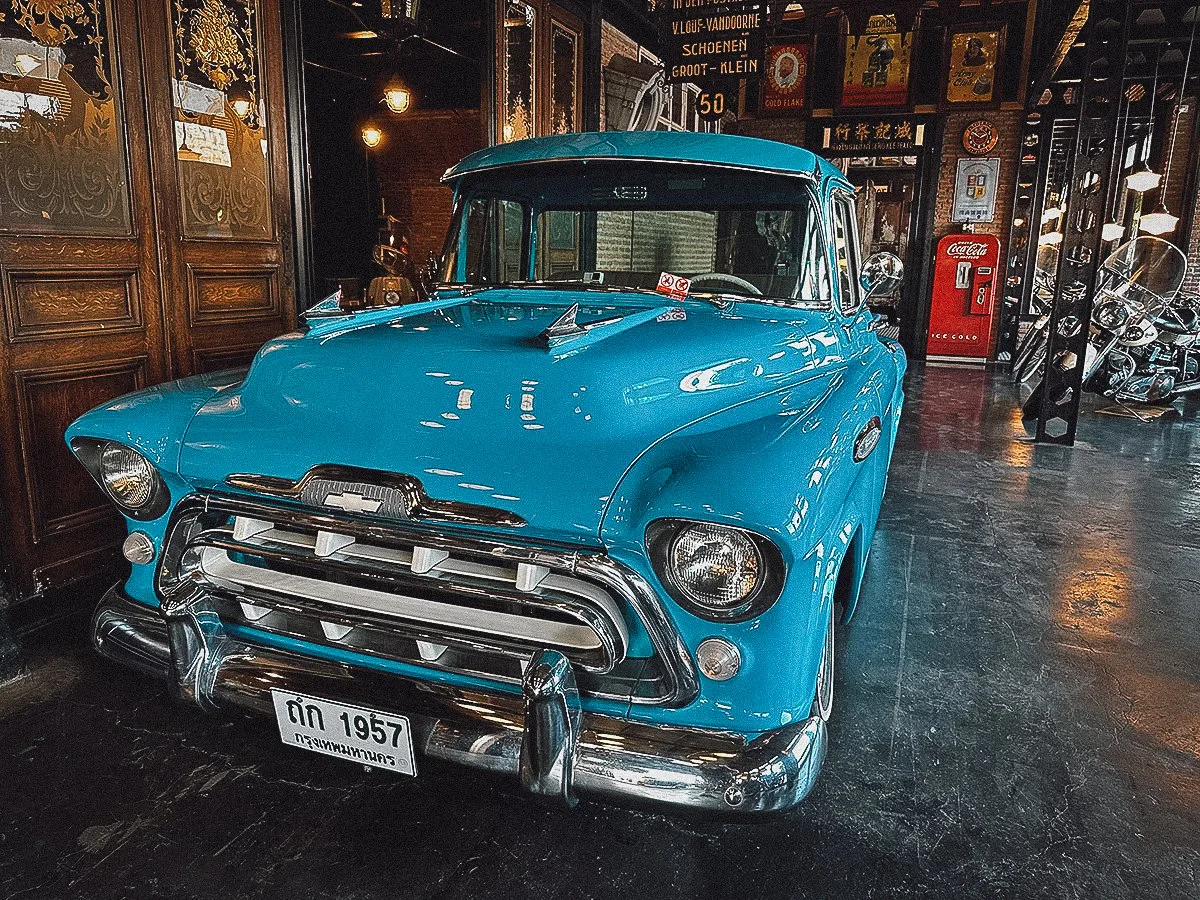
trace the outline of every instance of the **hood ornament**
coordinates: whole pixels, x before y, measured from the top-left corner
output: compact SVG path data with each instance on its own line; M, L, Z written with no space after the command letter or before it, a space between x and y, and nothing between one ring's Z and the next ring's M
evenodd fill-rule
M581 324L576 321L579 310L579 303L573 303L563 314L546 328L539 336L546 344L548 348L553 349L584 336L594 329L614 324L623 320L623 316L617 316Z

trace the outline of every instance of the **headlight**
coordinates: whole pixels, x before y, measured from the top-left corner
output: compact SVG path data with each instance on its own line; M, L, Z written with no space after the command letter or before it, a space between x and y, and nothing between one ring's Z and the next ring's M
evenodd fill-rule
M170 502L169 493L161 477L149 460L136 450L118 442L78 437L72 439L70 446L75 455L104 492L131 518L145 521L157 518L167 510Z
M782 587L783 565L779 552L769 540L748 530L710 523L665 519L652 523L647 533L647 544L656 572L672 597L688 610L706 619L725 621L743 621L766 610L778 597Z
M108 442L102 451L101 462L101 483L113 499L122 506L131 509L139 509L145 506L152 496L157 480L156 474L150 463L136 450L114 442Z

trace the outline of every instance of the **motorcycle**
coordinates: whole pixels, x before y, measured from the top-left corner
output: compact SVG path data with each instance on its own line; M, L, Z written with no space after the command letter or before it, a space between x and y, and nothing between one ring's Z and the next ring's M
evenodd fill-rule
M1186 258L1173 244L1156 237L1142 236L1120 246L1105 261L1098 271L1083 376L1084 389L1121 401L1157 403L1170 402L1180 395L1200 390L1200 297L1179 293L1186 273ZM1038 286L1035 279L1035 297L1044 313L1036 320L1014 358L1013 375L1018 381L1029 381L1043 370L1048 341L1049 307L1054 295L1052 275ZM1037 387L1026 408L1036 407ZM1039 261L1039 270L1054 273L1048 265L1044 270Z
M1179 396L1200 389L1200 299L1180 292L1187 270L1185 255L1174 245L1157 237L1139 237L1118 248L1104 263L1099 274L1097 296L1093 305L1091 331L1083 375L1085 388L1120 401L1169 402Z

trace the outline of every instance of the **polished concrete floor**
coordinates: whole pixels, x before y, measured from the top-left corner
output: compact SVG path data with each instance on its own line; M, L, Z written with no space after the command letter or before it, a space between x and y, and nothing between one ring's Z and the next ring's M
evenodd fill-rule
M1076 449L1035 447L1022 440L1014 389L1000 377L972 370L932 368L910 374L908 405L859 614L844 636L831 750L820 784L800 810L770 822L739 826L585 803L572 812L540 807L503 781L446 768L430 769L413 782L279 746L272 722L208 717L172 704L158 685L110 666L85 649L81 626L42 635L25 648L31 676L0 690L0 898L173 898L782 897L1200 898L1200 441L1197 409L1151 423L1087 412Z

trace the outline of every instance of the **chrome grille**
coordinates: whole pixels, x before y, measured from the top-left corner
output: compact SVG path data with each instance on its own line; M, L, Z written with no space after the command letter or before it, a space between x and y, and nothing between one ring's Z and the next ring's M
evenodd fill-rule
M674 662L683 648L643 585L635 586L600 553L529 547L469 535L449 535L281 504L252 502L219 495L203 495L181 503L172 519L158 579L159 594L174 603L200 593L227 623L351 650L391 660L518 683L525 663L540 649L558 649L578 668L582 688L595 695L655 703L677 702L695 681L690 665ZM631 624L645 630L657 651L650 657L629 657Z

